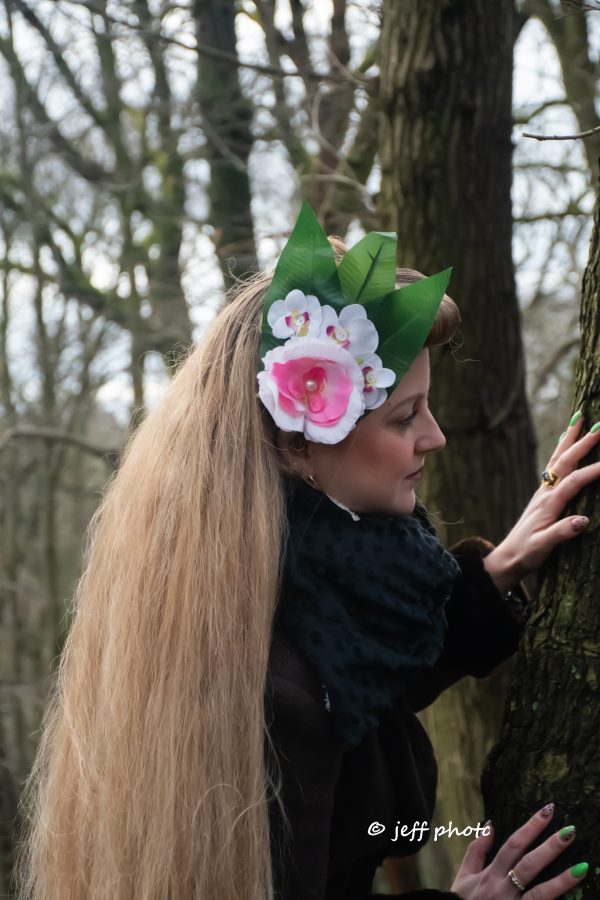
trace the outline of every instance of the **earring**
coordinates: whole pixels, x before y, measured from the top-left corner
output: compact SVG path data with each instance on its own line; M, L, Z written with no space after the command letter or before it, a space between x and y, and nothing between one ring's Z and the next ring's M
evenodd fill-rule
M303 480L304 480L312 487L320 491L320 487L311 472L305 476L301 473L300 473ZM294 469L297 469L297 463L293 461L292 465Z

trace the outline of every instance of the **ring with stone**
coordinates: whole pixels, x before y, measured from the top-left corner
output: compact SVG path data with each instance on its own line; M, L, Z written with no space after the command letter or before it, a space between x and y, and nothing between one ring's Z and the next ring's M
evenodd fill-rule
M526 888L520 881L512 869L508 872L508 876L513 884L518 888L522 894L526 889Z
M560 477L552 468L548 467L543 471L541 476L541 480L540 484L549 487L553 487L560 481Z

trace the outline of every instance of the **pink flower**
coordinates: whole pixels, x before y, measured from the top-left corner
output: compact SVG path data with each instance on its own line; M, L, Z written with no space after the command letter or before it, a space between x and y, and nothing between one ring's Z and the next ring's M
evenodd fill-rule
M332 444L341 441L352 429L366 407L363 393L364 377L360 366L346 350L328 340L307 337L300 340L291 341L268 352L264 358L265 371L258 373L259 396L280 429L287 431L300 431L309 440Z

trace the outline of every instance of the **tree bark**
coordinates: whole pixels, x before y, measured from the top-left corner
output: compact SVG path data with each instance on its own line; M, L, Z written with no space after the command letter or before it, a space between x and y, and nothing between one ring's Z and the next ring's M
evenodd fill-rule
M525 393L523 348L512 257L511 169L513 0L486 3L481 0L421 0L385 0L381 41L381 88L380 149L382 176L380 204L384 227L398 232L399 264L432 274L452 264L450 294L458 304L463 319L460 349L431 348L432 408L448 441L443 453L432 459L421 494L427 505L440 512L449 527L436 525L448 544L470 534L480 534L498 544L515 522L536 486L535 441ZM440 773L437 819L474 825L482 813L478 782L485 755L498 734L506 675L506 665L483 683L467 679L444 695L426 716L437 747ZM468 841L456 838L443 844L456 869ZM444 728L438 739L443 721L468 722L468 728Z
M252 105L242 92L237 68L231 64L207 57L198 56L198 96L202 115L203 131L209 145L210 183L208 191L210 206L209 220L215 224L214 240L226 288L230 287L236 279L256 269L256 253L254 241L248 162L253 140L251 131ZM199 42L237 56L234 21L235 7L233 0L194 0L193 11L196 22Z
M555 814L540 841L567 823L577 827L577 845L570 847L527 888L582 860L590 860L590 871L578 889L577 898L597 897L600 889L600 870L596 862L600 849L600 732L597 725L600 702L600 614L598 606L598 586L600 579L600 556L597 537L600 507L600 491L594 482L568 504L563 515L578 513L590 516L590 525L576 541L564 543L552 553L541 573L540 588L522 641L513 678L500 741L491 752L481 781L487 814L493 818L495 829L494 853L509 833L548 801L556 802ZM583 279L581 317L581 348L575 380L575 408L583 410L583 435L600 417L600 207L597 200L588 264ZM597 449L579 463L579 468L599 460Z

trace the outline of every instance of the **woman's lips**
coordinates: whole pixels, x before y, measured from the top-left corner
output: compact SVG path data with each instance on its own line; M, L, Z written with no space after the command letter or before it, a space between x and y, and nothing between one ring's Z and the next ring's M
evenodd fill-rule
M418 471L406 477L409 479L414 480L418 480L420 479L422 474L422 468L424 467L422 467Z

